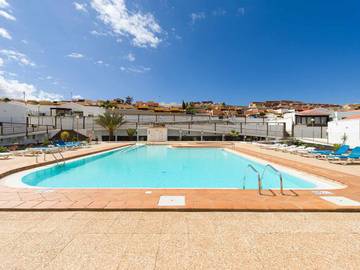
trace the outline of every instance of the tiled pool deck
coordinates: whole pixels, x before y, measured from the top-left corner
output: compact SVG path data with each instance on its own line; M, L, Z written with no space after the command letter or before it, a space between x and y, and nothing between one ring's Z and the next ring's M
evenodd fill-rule
M196 189L71 189L50 189L42 190L30 188L13 188L0 183L0 210L28 210L32 209L43 210L132 210L220 210L249 211L359 211L360 207L352 206L340 206L324 200L310 190L296 190L297 197L289 191L285 191L285 196L276 191L275 196L269 191L264 191L264 195L259 195L256 190ZM223 145L233 150L277 164L336 181L346 185L345 189L331 190L333 196L342 196L360 202L360 165L350 165L346 166L331 164L325 161L321 161L268 150L264 150L255 145L238 143L235 147L228 144ZM12 159L0 161L0 178L12 172L36 166L34 157L17 157ZM76 157L120 147L129 143L105 143L89 148L66 152L65 157L70 159ZM185 196L185 206L158 206L160 196ZM195 146L202 145L197 143L190 145ZM216 146L222 146L219 142ZM44 166L43 160L40 164Z
M283 213L225 212L161 212L121 211L69 211L63 212L43 211L39 212L33 211L0 212L0 269L23 269L30 270L45 269L49 270L62 269L66 270L83 269L131 270L160 269L272 269L315 269L319 270L338 269L359 269L360 261L360 224L359 213Z

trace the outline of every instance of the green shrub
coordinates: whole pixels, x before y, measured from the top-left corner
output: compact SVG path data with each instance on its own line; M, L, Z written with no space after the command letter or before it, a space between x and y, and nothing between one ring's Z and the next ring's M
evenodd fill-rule
M130 128L128 128L127 131L127 135L130 137L132 137L136 135L136 129Z
M0 146L0 153L5 152L9 151L8 150L6 147Z
M229 136L233 137L237 137L241 134L239 132L235 130L231 130L229 134Z
M333 148L334 146L334 151L338 150L341 146L341 144L334 144Z
M46 146L50 145L51 143L49 139L47 138L45 138L43 142L43 145Z

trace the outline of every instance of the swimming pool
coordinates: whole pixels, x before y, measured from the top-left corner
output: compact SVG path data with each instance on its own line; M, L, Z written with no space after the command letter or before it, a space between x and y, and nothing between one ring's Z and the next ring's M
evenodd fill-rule
M175 148L164 145L160 146L139 146L107 152L100 154L67 162L65 165L53 165L31 171L22 175L21 180L23 184L35 187L58 188L210 188L223 188L258 189L257 176L247 168L250 163L262 174L265 164L220 148ZM296 175L285 171L281 171L284 181L284 189L315 189L319 187L319 182ZM279 176L269 169L265 174L263 180L263 189L279 189ZM248 175L245 182L243 181L245 173Z

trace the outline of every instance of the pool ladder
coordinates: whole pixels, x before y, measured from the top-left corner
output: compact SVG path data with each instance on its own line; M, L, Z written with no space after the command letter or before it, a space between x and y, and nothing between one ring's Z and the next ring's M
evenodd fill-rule
M125 153L145 146L145 144L136 144L128 146L127 146L120 149L119 151L123 153Z
M262 183L265 173L269 167L271 169L279 176L280 189L280 193L283 195L284 195L283 188L283 178L281 172L279 171L271 165L269 164L266 165L261 175L260 174L258 170L251 164L248 164L247 167L247 171L249 168L255 173L256 173L258 181L258 191L261 196L262 192ZM246 173L243 179L243 189L245 189L246 181L247 177L247 173Z

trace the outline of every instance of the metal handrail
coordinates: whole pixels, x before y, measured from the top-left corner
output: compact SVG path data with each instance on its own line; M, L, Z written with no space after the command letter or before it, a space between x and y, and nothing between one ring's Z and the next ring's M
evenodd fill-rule
M59 160L56 156L55 153L58 153L60 155L61 159L62 163L63 161L62 165L65 165L65 159L61 152L61 150L59 150L56 152L50 151L50 153L53 157L55 160L58 166L59 164ZM46 153L43 154L46 155Z
M260 175L260 173L256 170L254 166L250 164L248 164L246 169L251 168L253 172L255 172L257 174L258 180L258 190L259 194L261 194L262 186L262 181ZM245 183L247 175L248 174L245 174L243 180L243 189L245 189Z
M281 172L272 166L273 165L267 164L264 169L261 176L261 180L263 180L264 175L267 169L267 168L271 168L279 177L280 183L280 192L283 196L284 192L283 194L283 178Z

